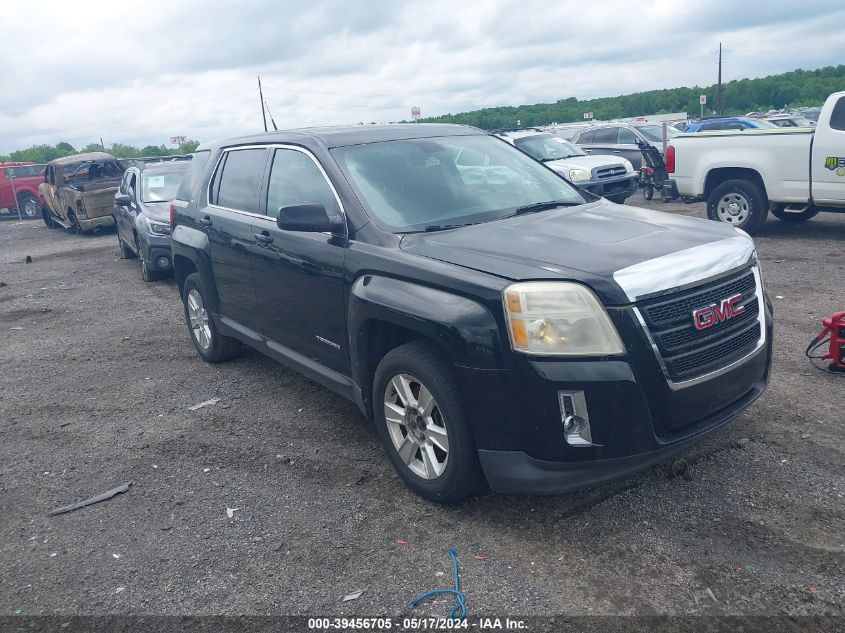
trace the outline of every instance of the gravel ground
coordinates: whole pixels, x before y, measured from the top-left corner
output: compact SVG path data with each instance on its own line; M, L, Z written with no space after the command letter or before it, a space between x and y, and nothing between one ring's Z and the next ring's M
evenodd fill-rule
M414 496L400 482L383 455L375 433L352 404L254 352L217 367L201 362L189 341L174 281L141 282L137 261L119 259L115 235L72 236L34 221L0 223L0 576L0 615L99 614L327 614L403 615L407 601L422 590L450 584L449 547L456 547L471 614L661 615L842 615L845 611L845 429L843 425L845 378L813 370L802 351L820 328L820 317L845 308L845 215L822 214L804 225L790 226L771 217L756 237L766 284L776 308L774 368L768 393L724 430L684 455L691 466L687 477L673 477L665 464L628 480L559 497L529 498L489 494L452 507L437 507ZM100 504L54 518L45 512L133 480L130 491ZM660 210L703 217L703 205L649 204ZM413 613L446 615L445 601L422 607ZM188 406L214 398L220 402L192 412ZM364 589L358 600L342 602L344 595Z

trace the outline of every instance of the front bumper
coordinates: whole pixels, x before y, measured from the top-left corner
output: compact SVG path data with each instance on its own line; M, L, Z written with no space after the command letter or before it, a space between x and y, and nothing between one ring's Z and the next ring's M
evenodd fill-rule
M639 176L635 173L619 177L598 180L594 179L576 184L580 187L585 189L591 193L602 197L623 195L627 196L633 193L638 188L639 182Z
M173 267L170 235L157 235L149 233L141 240L141 255L148 263L154 271L161 272L171 271ZM167 260L165 264L164 259Z
M763 393L768 382L771 353L772 329L771 308L766 301L765 314L766 343L742 362L709 380L680 389L671 388L648 341L627 309L620 309L613 319L627 347L627 356L597 360L544 360L520 359L508 370L483 370L458 369L481 465L491 489L501 493L555 494L628 476L677 454L733 419ZM558 395L559 391L583 391L592 433L593 446L571 446L565 441Z

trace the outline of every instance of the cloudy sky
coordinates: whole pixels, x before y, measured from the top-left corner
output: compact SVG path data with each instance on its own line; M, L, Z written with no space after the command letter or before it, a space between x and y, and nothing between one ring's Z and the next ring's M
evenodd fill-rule
M257 131L262 125L255 75L261 75L269 105L279 127L409 119L411 106L418 105L427 116L492 106L615 95L650 89L715 83L718 41L728 49L723 73L727 80L845 62L845 5L837 0L772 1L740 7L735 0L574 1L494 0L311 0L224 0L62 1L15 2L1 0L0 45L0 154L37 143L69 142L78 147L103 138L105 143L166 144L174 134L204 140Z

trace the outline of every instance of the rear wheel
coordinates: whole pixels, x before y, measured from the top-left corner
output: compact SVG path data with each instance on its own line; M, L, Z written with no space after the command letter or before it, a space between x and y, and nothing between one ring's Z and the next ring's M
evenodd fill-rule
M373 388L373 401L376 427L389 459L406 484L416 493L432 502L453 503L479 492L483 488L484 482L475 446L463 408L463 402L451 368L423 342L412 342L394 349L383 358L376 371Z
M764 193L755 183L745 180L729 180L714 188L707 200L707 213L709 219L725 223L748 232L752 232L764 223L768 212L768 205Z
M17 199L18 209L22 216L28 219L33 219L38 217L40 206L35 195L28 191L19 194Z
M803 222L811 219L817 215L819 211L814 207L811 206L799 211L790 211L783 207L773 207L770 209L773 215L782 221L789 223L794 223Z
M202 278L199 273L193 273L186 278L183 288L183 301L186 320L191 338L199 354L208 363L218 363L228 360L236 356L240 348L240 343L235 339L220 334L207 308L209 293Z

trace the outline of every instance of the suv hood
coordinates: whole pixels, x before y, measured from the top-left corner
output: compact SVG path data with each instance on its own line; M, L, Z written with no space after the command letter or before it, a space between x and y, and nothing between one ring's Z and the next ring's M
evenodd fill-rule
M748 236L717 222L616 204L603 199L584 205L534 213L441 232L407 234L401 241L400 247L407 252L491 274L510 280L555 279L575 280L589 285L607 305L627 304L644 295L676 288L683 283L710 277L750 262L756 255L752 241Z
M625 165L622 161L613 157L597 155L598 156L577 156L551 161L545 161L544 164L555 171L566 171L577 168L586 170L592 174L592 170L598 168Z
M169 210L170 202L164 201L159 201L155 202L146 202L142 203L143 213L150 219L158 222L169 223Z

